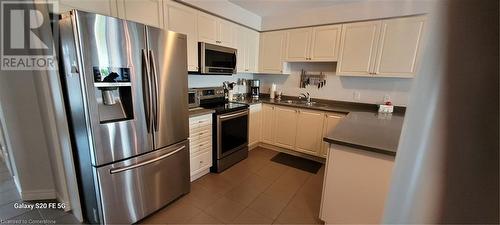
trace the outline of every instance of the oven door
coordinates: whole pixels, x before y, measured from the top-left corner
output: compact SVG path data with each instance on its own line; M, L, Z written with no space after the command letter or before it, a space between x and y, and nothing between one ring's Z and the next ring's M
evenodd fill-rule
M248 129L249 109L223 114L217 116L217 159L223 158L248 144Z

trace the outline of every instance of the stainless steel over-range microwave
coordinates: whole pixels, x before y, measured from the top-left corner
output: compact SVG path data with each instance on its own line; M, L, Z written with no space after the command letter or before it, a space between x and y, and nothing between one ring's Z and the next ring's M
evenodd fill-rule
M201 75L202 74L227 75L236 74L237 54L237 50L232 48L211 44L203 42L198 42L199 52L199 66Z

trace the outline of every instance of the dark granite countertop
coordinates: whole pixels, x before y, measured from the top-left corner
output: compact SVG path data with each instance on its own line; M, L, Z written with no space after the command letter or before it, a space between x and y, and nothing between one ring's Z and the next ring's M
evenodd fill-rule
M326 111L331 112L348 113L356 111L369 112L377 112L378 106L374 104L361 103L340 101L317 99L312 98L311 102L315 103L311 105L307 105L303 103L304 101L297 98L298 97L284 96L280 101L273 99L271 99L267 96L261 96L258 100L250 98L246 98L245 100L236 101L234 102L239 102L249 104L249 105L261 103L273 104L278 105L308 109ZM405 107L395 107L395 112L403 113L404 115ZM291 102L287 102L290 100Z
M189 116L190 118L193 117L209 114L211 114L215 112L215 110L202 108L200 107L196 108L194 108L189 110Z
M285 95L281 101L271 99L267 96L262 96L257 100L249 98L239 102L250 104L264 103L317 110L344 113L348 115L341 120L335 129L324 137L324 141L331 143L347 146L369 151L390 155L396 154L402 127L406 107L395 107L393 114L377 113L378 106L373 104L360 103L314 99L310 100L317 103L310 106L301 103L298 98ZM292 100L291 104L288 100Z
M404 118L404 115L400 114L391 114L372 112L351 112L343 119L339 123L336 128L324 137L324 141L335 144L343 145L369 151L390 155L396 155Z

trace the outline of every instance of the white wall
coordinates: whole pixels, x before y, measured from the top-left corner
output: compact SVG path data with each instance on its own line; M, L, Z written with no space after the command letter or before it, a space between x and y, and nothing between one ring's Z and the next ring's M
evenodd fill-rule
M261 25L262 21L261 17L241 7L226 0L180 0L186 3L205 10L220 16L250 27L257 30L261 30Z
M326 7L305 11L291 15L285 11L281 13L277 13L271 16L263 17L261 27L262 31L269 30L296 27L333 23L337 23L393 17L418 14L424 13L428 11L431 0L372 0L368 1L359 1L348 3L335 4L334 6Z
M269 93L269 89L272 83L276 84L278 90L282 90L284 95L297 96L301 93L308 92L311 94L311 98L317 98L333 100L378 104L383 102L385 95L389 95L394 105L407 106L408 95L412 84L412 79L392 78L347 77L335 76L336 63L309 63L289 63L291 71L291 75L255 75L255 79L261 79L261 93ZM320 89L309 85L305 88L299 88L300 78L300 74L302 69L312 73L326 72L327 76L327 85ZM360 100L355 100L352 95L355 90L360 94Z
M55 188L50 164L52 160L49 158L47 145L45 138L39 103L37 100L37 95L33 74L29 71L15 71L6 72L2 71L0 75L0 102L3 114L3 118L6 135L10 144L9 148L12 155L16 180L21 196L24 200L37 199L46 199L55 198Z

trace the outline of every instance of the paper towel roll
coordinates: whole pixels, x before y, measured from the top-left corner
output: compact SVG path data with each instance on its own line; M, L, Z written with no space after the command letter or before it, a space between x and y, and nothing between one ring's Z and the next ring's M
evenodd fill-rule
M275 98L276 86L277 85L273 83L271 86L270 91L270 98L273 99Z

